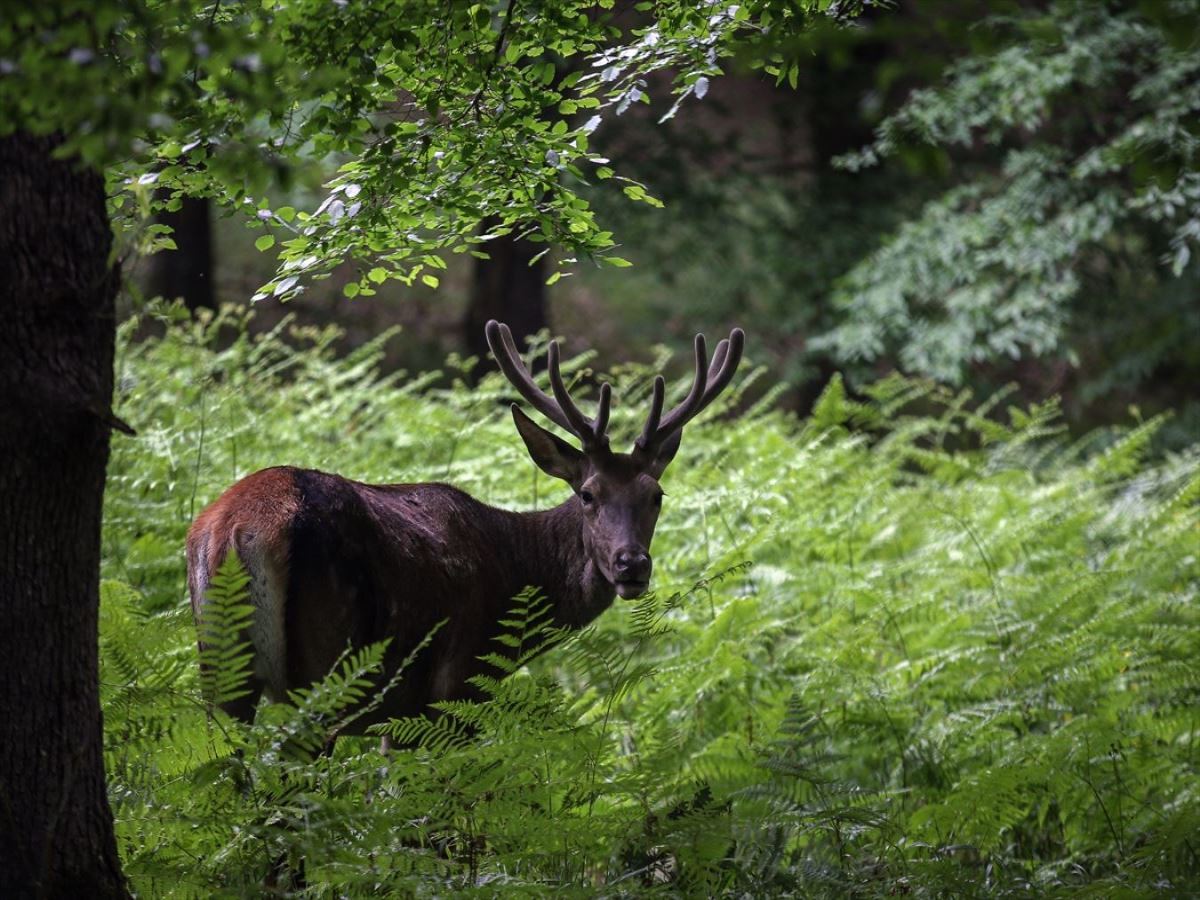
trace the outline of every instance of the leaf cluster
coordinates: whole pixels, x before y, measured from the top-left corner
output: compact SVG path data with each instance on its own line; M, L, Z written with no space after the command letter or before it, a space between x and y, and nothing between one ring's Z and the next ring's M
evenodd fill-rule
M643 185L618 175L589 148L590 136L605 121L648 99L652 80L679 101L702 92L725 58L747 35L796 31L829 6L828 2L647 2L624 14L610 1L447 3L428 0L213 2L206 0L73 1L24 7L0 26L0 134L18 129L63 136L63 153L77 152L109 174L113 209L122 230L137 234L154 208L178 208L183 196L210 196L263 230L257 247L278 252L279 268L259 295L290 298L349 258L364 263L347 295L369 295L387 277L437 286L447 251L486 253L486 241L511 233L561 248L564 267L584 253L622 265L612 234L601 226L578 189L590 181L614 178L630 199L658 203ZM269 188L287 184L297 169L336 171L316 205L301 210L271 202Z
M893 358L908 372L961 383L978 364L1030 356L1088 363L1084 398L1136 385L1159 366L1195 366L1195 347L1186 339L1196 276L1192 258L1200 233L1195 196L1200 160L1197 137L1200 120L1200 9L1186 1L1020 4L979 24L975 46L963 47L936 84L913 90L899 109L882 121L870 146L840 158L843 166L856 171L888 159L933 155L956 183L894 231L889 240L849 269L831 298L842 321L812 344L846 364ZM1132 325L1129 307L1141 306Z

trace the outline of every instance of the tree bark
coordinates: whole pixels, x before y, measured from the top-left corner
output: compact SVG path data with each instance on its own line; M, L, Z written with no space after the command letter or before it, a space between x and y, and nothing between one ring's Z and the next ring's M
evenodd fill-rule
M0 897L126 897L105 785L98 675L98 625L101 510L109 445L115 333L114 304L119 274L109 258L112 243L102 176L74 160L53 158L56 139L18 134L0 138L0 829Z
M207 198L183 198L181 208L174 212L166 212L160 215L159 222L172 228L177 250L160 252L152 257L148 288L150 296L160 295L168 299L182 297L187 307L193 311L202 308L215 308L213 277L213 244L210 203Z
M464 341L469 353L485 360L488 353L484 330L487 321L494 318L509 325L519 347L524 347L524 339L547 326L545 278L546 274L545 255L530 264L536 255L546 249L546 245L522 241L510 234L487 242L484 246L491 259L476 261L472 289L464 322ZM485 232L496 223L489 220L484 223L481 230Z

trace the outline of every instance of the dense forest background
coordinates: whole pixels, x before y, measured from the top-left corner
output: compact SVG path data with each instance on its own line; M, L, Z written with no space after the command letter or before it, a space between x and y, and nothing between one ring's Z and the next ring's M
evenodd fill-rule
M1200 669L1200 4L1193 0L799 0L592 2L65 0L0 16L0 648L0 895L53 897L366 896L1189 896L1200 892L1197 720ZM240 723L218 709L245 688L248 576L233 559L214 576L202 653L186 592L183 538L199 512L247 472L286 463L371 482L446 481L507 510L546 507L572 495L531 463L508 417L513 392L487 357L483 322L505 319L539 361L550 335L563 335L565 374L589 410L603 380L614 386L613 446L630 446L662 371L672 401L686 393L692 335L746 329L746 359L731 389L690 425L664 483L652 594L616 605L582 632L554 629L537 586L517 596L497 642L517 653L475 684L479 697L380 728L401 746L384 755L376 735L333 739L379 683L385 647L352 647L326 679Z

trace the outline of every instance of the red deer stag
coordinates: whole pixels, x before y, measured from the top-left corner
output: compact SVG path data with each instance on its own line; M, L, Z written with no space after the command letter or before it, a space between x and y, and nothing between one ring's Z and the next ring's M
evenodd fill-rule
M254 616L249 635L254 654L250 693L224 707L229 714L250 721L261 693L275 701L324 677L347 646L358 648L390 637L384 674L386 678L438 622L448 620L378 707L351 725L355 733L371 722L419 714L432 702L476 696L467 679L490 668L477 657L500 648L493 641L515 595L530 585L542 589L558 625L583 628L613 603L614 594L633 599L646 592L652 571L649 549L663 497L658 480L678 449L682 428L729 384L742 357L744 333L738 328L717 345L710 368L702 334L695 338L695 376L688 395L678 407L663 415L665 379L656 376L648 419L630 454L612 452L606 436L612 391L602 383L596 417L589 420L570 398L561 374L558 343L549 344L548 365L552 396L540 390L522 361L508 327L491 320L485 329L489 346L508 380L535 409L582 442L579 450L538 425L512 404L515 425L535 463L546 473L569 483L574 495L553 509L522 513L493 508L448 485L436 483L371 485L312 470L278 467L255 472L235 484L197 517L187 538L188 581L194 615L202 617L210 575L234 546L249 573Z

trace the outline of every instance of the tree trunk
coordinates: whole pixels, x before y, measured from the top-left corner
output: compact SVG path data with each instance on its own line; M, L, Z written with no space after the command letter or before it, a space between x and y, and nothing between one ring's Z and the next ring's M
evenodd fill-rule
M173 251L162 251L152 257L147 292L152 296L160 295L168 299L182 297L187 307L193 311L200 308L215 308L213 278L213 246L210 201L206 198L183 198L181 208L173 212L164 212L159 217L159 222L172 228L177 249Z
M0 139L0 448L0 897L126 897L105 786L98 676L98 619L101 508L109 446L115 329L114 302L119 274L109 260L111 237L102 177L74 160L53 159L56 139L18 134Z
M476 261L472 289L464 324L464 341L469 353L485 359L488 352L484 329L488 319L496 319L509 325L520 348L524 346L524 339L547 326L545 278L546 274L545 256L530 264L536 255L546 249L546 245L518 240L511 234L487 242L484 246L491 259ZM485 232L496 225L495 221L487 220L480 229Z

